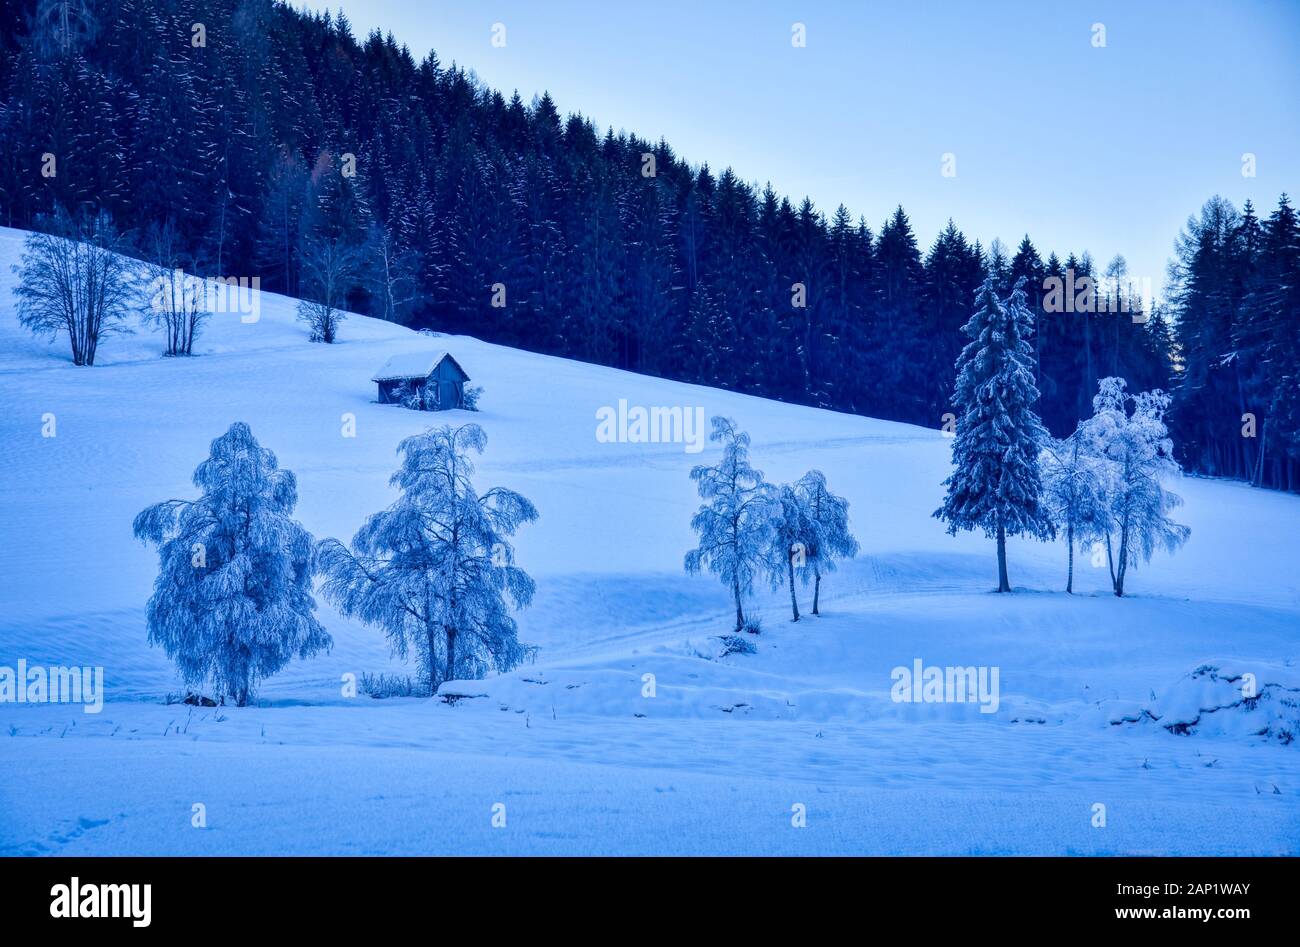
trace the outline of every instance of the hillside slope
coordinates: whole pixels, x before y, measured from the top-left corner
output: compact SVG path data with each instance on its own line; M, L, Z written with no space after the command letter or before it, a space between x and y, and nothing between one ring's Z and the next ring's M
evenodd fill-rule
M1062 544L1010 543L1013 596L996 596L992 545L980 535L947 536L935 519L950 446L938 431L777 403L489 345L468 337L429 337L360 316L349 317L337 346L310 344L289 300L263 294L258 322L214 314L191 359L160 359L160 340L149 330L106 340L95 368L72 367L61 340L48 345L18 327L11 295L23 234L0 229L0 431L5 446L0 494L0 663L103 665L109 702L98 716L70 706L1 705L0 853L251 852L1181 852L1300 852L1300 752L1263 740L1173 736L1156 726L1111 726L1116 709L1147 704L1205 660L1262 668L1294 664L1300 620L1300 579L1294 567L1300 498L1189 478L1176 485L1193 538L1182 552L1137 570L1124 601L1110 596L1105 571L1080 561L1074 597L1065 596ZM196 711L160 703L180 686L167 659L145 642L144 613L157 557L131 537L131 518L148 503L195 493L189 479L213 438L241 419L299 480L298 517L313 534L348 539L367 515L388 503L397 442L430 424L479 422L489 437L476 482L521 491L542 516L518 535L518 561L538 582L535 604L519 616L522 639L538 647L535 665L463 688L479 696L456 703L342 698L343 673L414 671L391 658L380 632L319 608L336 645L329 655L293 664L262 688L263 707ZM752 434L754 463L777 483L818 467L846 498L862 554L826 580L822 616L792 624L782 594L761 594L756 609L766 626L756 655L717 658L716 635L728 631L728 593L716 580L682 574L696 498L688 469L718 455L677 444L600 443L595 412L620 401L729 415ZM422 414L376 404L371 375L390 355L423 347L450 350L484 392L479 413ZM924 664L998 667L1002 689L996 714L969 704L907 704L890 700L892 668ZM490 828L490 806L504 799L512 814L506 831ZM213 829L190 829L192 802L205 801ZM790 826L793 804L807 805L808 831ZM1106 830L1090 825L1094 802L1112 812ZM56 416L57 437L40 436L45 414ZM642 697L644 674L655 675L656 697Z

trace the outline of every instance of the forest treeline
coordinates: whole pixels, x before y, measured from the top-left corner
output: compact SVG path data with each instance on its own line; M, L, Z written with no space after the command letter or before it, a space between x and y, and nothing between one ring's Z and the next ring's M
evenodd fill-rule
M1163 306L1145 312L1120 256L1102 266L1082 251L1043 254L1026 235L1015 249L969 240L952 222L927 245L920 242L901 206L876 227L841 206L830 213L678 156L668 143L600 129L579 113L563 116L548 94L529 101L485 87L463 68L445 65L432 52L418 60L389 34L356 39L345 16L297 11L273 0L0 0L0 223L36 229L55 208L107 210L145 256L162 242L182 249L187 269L204 276L258 276L263 288L407 324L783 400L940 427L951 410L953 371L977 289L990 271L1003 292L1023 277L1037 332L1029 339L1044 424L1059 437L1090 415L1099 378L1123 377L1132 390L1171 389L1171 426L1186 469L1300 490L1300 222L1285 195L1265 218L1214 197L1186 224ZM1053 305L1052 277L1069 287L1096 279L1095 306Z

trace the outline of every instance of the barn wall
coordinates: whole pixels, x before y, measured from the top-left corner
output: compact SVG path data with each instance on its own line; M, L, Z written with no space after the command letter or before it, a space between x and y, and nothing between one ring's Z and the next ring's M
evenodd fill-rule
M463 386L465 376L450 359L444 359L437 366L431 380L437 385L438 401L438 410L447 410L464 407Z
M421 387L428 390L428 400L426 410L446 410L464 407L464 384L469 378L451 359L442 359L427 379L414 382L415 387ZM378 402L382 404L397 403L395 393L402 383L398 381L378 382ZM436 409L431 405L436 395L438 402Z

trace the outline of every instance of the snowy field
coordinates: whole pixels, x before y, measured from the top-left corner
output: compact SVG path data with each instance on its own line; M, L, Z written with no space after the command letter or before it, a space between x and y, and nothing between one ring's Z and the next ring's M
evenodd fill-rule
M0 854L1300 854L1300 745L1252 735L1256 717L1240 707L1209 713L1187 675L1204 663L1255 673L1273 696L1296 695L1300 629L1300 498L1196 479L1176 484L1192 534L1186 548L1132 572L1125 599L1112 597L1106 572L1078 559L1074 597L1064 594L1064 545L1011 541L1012 596L997 596L993 544L977 535L949 537L936 519L951 443L934 430L798 407L492 346L467 337L428 338L372 319L349 317L337 346L311 345L288 300L264 294L257 323L216 314L189 359L163 359L152 331L105 340L94 369L72 367L63 340L47 345L18 326L11 296L22 233L0 229L0 664L103 666L107 700L98 715L74 705L0 703ZM316 536L349 540L365 516L388 504L398 441L430 424L475 420L489 435L476 483L521 491L542 515L517 535L518 563L538 581L533 607L519 614L521 640L537 646L536 660L507 675L461 685L463 700L344 698L344 674L416 672L391 658L381 632L319 607L334 648L265 682L259 707L192 708L163 701L183 688L166 657L146 643L144 609L157 568L156 553L131 537L132 517L151 502L196 494L189 480L212 440L241 419L299 480L298 519ZM753 436L752 461L775 483L817 467L847 500L862 553L823 583L823 616L790 623L787 596L763 592L753 607L765 625L754 655L716 656L732 616L727 590L714 579L682 573L697 497L687 471L719 452L688 453L682 444L599 443L595 413L620 401L731 416ZM371 375L391 354L445 347L484 390L479 414L428 415L376 404ZM997 668L1001 695L995 714L969 704L895 703L891 670L923 664ZM1141 713L1191 695L1197 733L1177 736ZM195 804L205 807L207 827L191 827ZM56 416L57 436L42 437L45 414ZM355 437L342 436L346 414L355 415ZM654 674L655 696L643 696L644 675Z

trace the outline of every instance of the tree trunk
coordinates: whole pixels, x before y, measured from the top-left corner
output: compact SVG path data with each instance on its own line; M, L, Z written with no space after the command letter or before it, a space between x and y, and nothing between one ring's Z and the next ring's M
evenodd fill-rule
M1106 540L1106 546L1108 570L1112 581L1112 586L1114 589L1116 582L1116 575L1112 552L1111 534L1107 531Z
M428 679L430 691L430 697L435 697L437 689L437 670L435 658L436 652L436 629L430 624L426 624L426 635L428 650Z
M999 521L997 532L997 547L999 574L999 593L1011 591L1007 572L1005 527Z
M1266 417L1262 426L1255 468L1252 472L1251 483L1255 486L1261 486L1263 482L1265 463L1266 447L1268 428L1268 418Z
M1127 521L1122 525L1119 555L1119 561L1116 567L1116 577L1114 589L1116 597L1122 597L1127 563L1127 547L1129 539L1129 531Z
M744 617L742 609L740 590L738 580L733 580L733 593L736 609L736 634L742 630L744 623Z
M1072 523L1067 526L1068 563L1067 580L1067 594L1072 594L1073 563L1074 557L1073 541L1074 537L1074 532Z
M456 629L450 625L445 626L446 648L446 680L451 680L455 678L456 656L455 648L456 644Z
M791 600L793 619L794 622L798 622L800 618L797 601L795 586L795 577L792 557L787 554L788 580Z
M814 597L812 610L812 614L819 615L819 595L821 576L819 567L814 566L815 583L814 584Z

